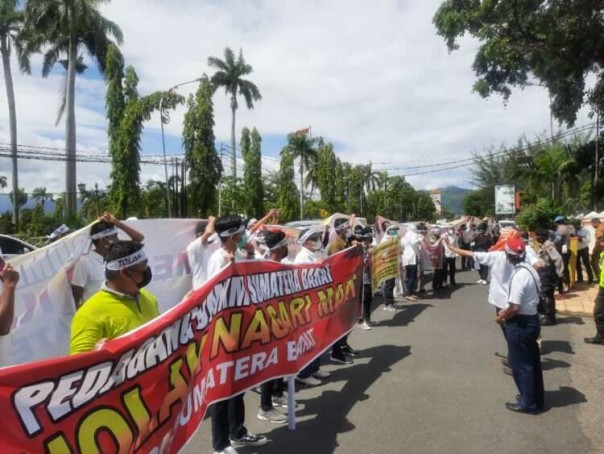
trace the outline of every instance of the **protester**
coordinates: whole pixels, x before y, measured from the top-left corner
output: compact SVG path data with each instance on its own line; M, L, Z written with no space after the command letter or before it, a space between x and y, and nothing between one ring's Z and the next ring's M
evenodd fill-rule
M515 382L519 391L519 395L515 403L506 402L506 408L511 411L525 413L535 413L543 409L544 403L544 388L539 349L537 342L540 332L540 327L537 312L537 308L539 301L539 277L535 269L525 262L526 254L524 242L518 238L510 238L507 242L505 249L506 260L515 268L510 278L507 303L497 315L496 322L505 326L509 355L509 360Z
M418 250L421 240L417 232L416 226L411 224L408 227L401 241L403 249L402 262L405 272L405 297L407 301L413 302L419 299L415 291L417 282L418 272L419 253Z
M282 378L267 381L260 386L261 391L260 406L257 415L258 419L278 424L287 422L287 417L275 409L275 405L283 408L287 408L287 400L283 394L285 386L284 380ZM275 232L266 232L263 239L266 246L269 252L269 259L277 262L281 262L288 257L288 240L285 234L281 231Z
M317 263L321 260L316 256L323 246L322 239L323 231L316 229L308 228L301 231L298 238L298 242L301 247L294 260L294 264L302 264ZM317 386L321 384L320 378L328 378L330 374L320 369L321 359L319 356L300 371L295 380L307 386ZM347 357L348 363L353 363L351 359Z
M536 231L536 237L540 245L540 247L537 253L539 258L544 263L538 272L541 284L541 295L539 307L539 312L543 315L540 321L542 326L555 325L556 323L555 291L558 281L562 277L563 271L563 261L554 244L549 238L549 230L541 229Z
M396 278L392 278L384 281L382 285L382 294L384 301L384 310L391 312L395 312L396 308L394 304L394 290ZM394 242L399 242L398 233L399 235L399 228L397 225L384 222L383 225L385 233L380 243Z
M604 249L600 244L598 238L604 237L604 223L601 223L600 219L596 217L591 219L591 224L594 230L594 246L591 252L591 261L592 269L594 273L594 280L599 279L601 274L600 261L600 256Z
M596 336L584 338L585 343L597 345L604 345L604 252L600 252L600 266L601 272L599 278L599 286L598 293L595 300L594 311L593 311L596 330ZM597 250L604 251L604 235L597 237Z
M192 276L192 287L194 291L202 286L207 280L207 269L209 258L215 251L221 247L221 243L216 235L214 226L216 217L210 216L207 221L200 221L196 226L195 233L196 237L187 247L187 254Z
M462 224L460 227L460 248L464 250L471 251L471 243L473 240L476 231L467 228L466 224ZM473 260L471 255L462 255L461 262L461 267L463 271L470 270L473 268Z
M493 244L492 239L486 231L486 224L480 224L477 228L477 232L473 239L471 244L471 248L473 252L487 252ZM489 266L481 263L479 266L479 279L476 283L485 285L488 284Z
M428 252L424 246L424 241L426 237L427 233L427 227L424 222L417 223L417 231L419 239L419 243L417 247L418 261L418 280L419 288L417 291L418 294L426 293L425 287L426 281L425 277L426 271L432 267L432 264Z
M244 392L225 400L215 403L212 408L212 441L215 454L238 454L234 447L253 446L260 446L265 444L269 441L265 436L252 433L244 426L245 416ZM245 230L245 226L240 216L232 215L216 218L214 228L221 242L221 248L213 252L208 262L208 279L210 279L231 263L243 258L254 259L254 249L248 244L242 245ZM238 244L245 248L245 254L238 253Z
M144 235L116 218L113 214L106 212L90 227L90 238L94 247L90 252L81 256L74 266L73 275L71 279L71 287L74 300L77 308L101 288L101 286L105 279L105 271L103 263L109 246L118 240L118 229L122 230L134 243L142 243L144 239Z
M445 249L444 251L445 255L445 281L448 273L449 284L455 287L456 283L456 263L458 255L449 248L448 243L455 247L458 247L458 238L452 229L448 228L443 229L443 234L442 238Z
M146 323L159 315L157 299L145 287L151 282L152 274L142 244L132 241L118 240L110 245L106 251L104 264L105 274L105 281L100 290L85 302L76 313L72 321L71 330L70 353L74 354L90 351L100 347L105 340L116 338Z
M564 264L563 277L559 282L558 286L558 290L560 294L568 291L570 284L569 264L570 258L570 231L564 216L558 214L554 220L556 227L554 243L560 255L562 256Z
M578 238L577 254L576 265L577 283L583 283L583 273L581 261L587 274L587 282L590 283L594 281L594 277L590 262L589 253L590 231L584 226L580 226L576 230L577 240Z
M3 268L0 272L1 287L0 296L0 368L11 364L11 338L10 334L14 316L15 297L16 287L20 277L18 272L9 264L4 264Z
M441 231L439 227L433 227L430 232L427 238L427 241L424 241L423 246L429 257L431 266L433 270L432 289L435 290L439 290L443 288L446 280L446 276L444 268L444 248L441 242Z
M373 238L373 233L371 228L358 225L354 227L354 236L356 240L363 248L363 283L362 306L362 311L358 323L358 327L364 330L371 330L371 308L373 297L371 272L372 268L372 259L371 253Z

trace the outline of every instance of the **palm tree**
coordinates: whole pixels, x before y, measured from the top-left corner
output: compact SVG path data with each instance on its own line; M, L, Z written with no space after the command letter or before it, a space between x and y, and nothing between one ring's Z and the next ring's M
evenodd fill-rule
M21 32L23 27L23 11L17 9L18 4L18 0L6 0L1 2L0 7L0 52L2 59L9 114L10 140L12 168L12 187L14 197L12 201L13 211L13 223L17 231L19 228L19 206L17 198L18 190L17 131L16 111L16 107L12 76L10 56L13 48L16 50L17 59L22 72L30 74L30 69L29 60L24 50Z
M236 150L235 121L236 111L238 107L237 98L238 94L244 97L248 109L253 109L253 102L261 100L261 95L256 85L252 82L242 78L254 72L252 66L246 63L241 50L237 59L231 49L227 47L224 52L224 60L214 57L208 57L208 65L217 69L211 78L211 82L217 87L224 87L226 94L231 96L231 100L230 104L232 113L231 138L232 168L232 176L235 181L237 176L236 161Z
M3 189L7 187L7 177L5 176L0 176L0 189Z
M45 201L52 200L53 198L52 194L48 193L46 188L44 187L38 187L33 190L32 197L39 204L44 208Z
M109 0L28 0L26 7L26 25L28 30L35 30L39 35L39 39L34 39L30 45L31 50L45 48L42 72L44 78L48 76L57 62L66 68L66 80L59 115L65 110L66 114L66 217L72 216L75 212L77 192L76 185L76 132L75 109L75 77L77 72L85 69L80 51L84 50L96 62L101 73L104 73L107 50L112 35L119 44L123 41L122 31L117 24L107 19L99 12L98 7Z
M316 168L316 164L318 156L316 146L316 139L314 139L302 132L299 132L288 135L288 143L281 153L286 153L293 159L299 158L300 162L300 166L299 170L300 174L300 219L303 219L304 207L304 190L305 186L304 177L304 171Z

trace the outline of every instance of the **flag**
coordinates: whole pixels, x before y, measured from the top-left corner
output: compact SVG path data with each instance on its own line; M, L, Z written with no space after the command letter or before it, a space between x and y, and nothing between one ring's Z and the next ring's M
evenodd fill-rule
M311 133L311 128L310 126L296 131L295 130L295 134L308 134L310 137Z

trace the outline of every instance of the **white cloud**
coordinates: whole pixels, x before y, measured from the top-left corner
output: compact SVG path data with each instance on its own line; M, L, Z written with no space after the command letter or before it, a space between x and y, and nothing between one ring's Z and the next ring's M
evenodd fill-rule
M532 88L515 92L506 107L500 98L484 100L470 90L474 79L471 66L477 44L466 38L460 50L450 55L431 22L440 0L385 0L370 2L363 0L206 1L116 0L103 7L105 15L121 25L125 38L123 49L127 62L134 65L139 75L141 93L164 89L213 71L207 64L208 55L222 57L224 47L241 48L255 72L250 77L259 87L264 98L250 112L242 105L237 114L237 126L255 125L263 135L282 135L310 124L315 134L337 143L341 158L355 162L392 162L390 168L464 158L487 147L504 143L512 145L523 133L530 137L549 129L549 102L544 89ZM60 75L47 80L16 75L21 143L62 147L63 126L53 127L61 82ZM101 79L78 80L78 148L103 152L106 148L104 108L104 85ZM52 190L62 190L63 164L48 166L24 165L23 185L47 181ZM450 184L468 185L468 170L464 169L409 177L409 181L420 189ZM215 97L216 135L219 141L229 142L230 114L228 98L219 91ZM108 183L108 166L81 166L78 181ZM165 131L176 138L181 134L184 107L175 111ZM162 177L162 168L144 168L142 180ZM158 134L160 120L155 115L146 126L147 133ZM6 105L0 103L0 125L7 125ZM9 161L0 159L0 174L8 174ZM7 126L0 126L0 141L7 142ZM194 91L194 84L178 89L183 95ZM159 142L149 150L156 154L162 149ZM587 121L583 114L579 125Z

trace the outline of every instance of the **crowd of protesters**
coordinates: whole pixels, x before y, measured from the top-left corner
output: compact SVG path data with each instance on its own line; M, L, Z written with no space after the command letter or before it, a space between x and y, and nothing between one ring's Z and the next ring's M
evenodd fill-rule
M399 224L379 217L374 227L363 225L354 216L338 218L331 225L303 229L293 240L277 226L279 210L273 209L263 219L245 219L234 214L199 222L187 251L192 277L192 290L198 289L232 262L246 260L267 260L297 264L319 263L327 257L355 245L363 247L363 291L358 323L359 329L369 331L375 326L371 319L373 297L377 293L381 294L384 311L395 312L402 308L396 298L412 303L422 299L429 290L433 299L448 286L457 287L458 262L462 270L476 270L477 284L490 286L488 300L496 308L496 321L500 324L508 346L508 357L504 359L504 365L514 377L519 391L517 401L506 404L509 410L534 414L543 408L543 385L538 346L540 326L556 325L555 292L565 293L577 282L599 282L600 287L594 311L597 334L584 340L587 344L604 345L604 279L600 257L604 249L604 224L594 218L589 226L573 225L563 215L554 218L555 230L543 228L525 232L510 228L501 230L493 219L463 222L453 227L419 223ZM71 282L74 300L78 309L72 321L70 352L74 354L102 348L105 341L125 334L159 315L157 298L145 289L153 277L143 246L144 235L106 213L90 228L91 252L76 265ZM252 433L244 425L245 413L243 393L211 406L213 448L216 454L236 454L236 447L262 445L268 442L265 436ZM285 423L288 401L284 396L285 382L280 378L261 385L258 418L273 423ZM398 245L400 272L397 278L387 279L380 288L372 288L372 247L392 241ZM0 342L10 330L14 309L15 288L20 275L7 264L2 273L3 283L0 298ZM299 372L296 380L303 386L317 386L330 377L330 373L321 369L320 356ZM331 345L329 361L335 364L351 364L358 353L349 343L347 334ZM118 240L118 229L131 239ZM431 290L426 288L431 273ZM294 242L296 251L289 250Z

